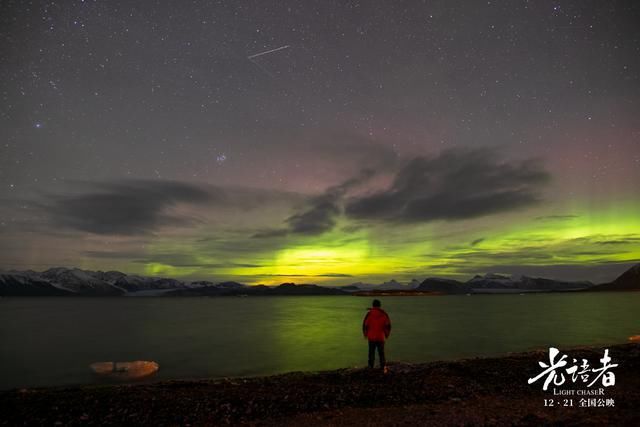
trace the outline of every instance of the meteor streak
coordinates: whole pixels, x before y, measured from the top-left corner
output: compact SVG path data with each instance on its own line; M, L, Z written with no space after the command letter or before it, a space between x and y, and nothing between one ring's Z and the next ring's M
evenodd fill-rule
M251 60L251 59L264 55L278 51L289 48L291 46L287 45L285 45L280 47L269 50L251 55L246 58Z

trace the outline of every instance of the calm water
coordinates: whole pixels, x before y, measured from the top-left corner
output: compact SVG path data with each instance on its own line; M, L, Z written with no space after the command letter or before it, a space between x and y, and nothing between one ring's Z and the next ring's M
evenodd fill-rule
M297 370L319 370L366 365L366 344L361 334L361 321L371 298L347 297L276 297L220 298L0 298L0 388L90 383L95 381L87 366L96 361L156 360L161 366L155 379L258 375ZM599 293L595 294L541 294L484 296L392 297L382 298L383 306L391 316L393 329L387 348L388 359L396 361L425 361L498 354L557 345L607 344L625 342L628 336L640 333L640 293Z

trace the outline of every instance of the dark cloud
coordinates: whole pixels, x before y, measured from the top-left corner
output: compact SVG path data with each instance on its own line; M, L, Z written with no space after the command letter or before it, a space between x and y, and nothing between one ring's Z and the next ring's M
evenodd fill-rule
M337 222L337 218L342 213L341 202L345 195L349 190L362 184L374 176L376 172L371 169L364 169L360 173L338 185L331 187L319 196L314 197L309 200L301 211L289 217L285 220L286 228L265 230L255 234L251 237L258 238L282 237L288 234L317 235L324 233L333 229Z
M315 274L311 275L299 274L269 274L263 276L265 277L331 277L335 278L348 277L353 277L353 276L349 274L335 273L327 273L323 274Z
M595 242L596 244L603 245L621 245L636 244L640 243L640 238L635 238L629 237L631 238L625 238L613 240L607 240Z
M155 231L165 226L186 226L197 222L196 218L172 213L172 208L181 205L202 206L220 211L250 211L266 205L290 205L304 199L300 194L285 191L258 189L243 187L223 187L208 185L165 180L125 180L113 182L75 182L70 185L71 193L46 197L46 201L32 202L49 217L52 224L57 227L98 234L129 235L144 235Z
M351 218L411 222L442 220L458 220L483 216L513 210L534 204L540 201L538 189L549 180L549 175L542 168L539 162L530 160L510 164L497 161L495 151L483 149L481 150L448 150L433 158L418 157L406 164L397 174L389 189L361 197L353 198L347 201L346 212Z
M347 199L346 214L354 219L377 219L393 221L414 222L441 219L452 220L470 218L511 210L537 203L539 199L537 191L540 186L548 181L549 177L539 163L530 160L516 163L512 165L496 161L494 152L490 150L449 150L434 158L418 157L409 162L397 173L390 189L369 195ZM312 198L303 209L285 220L286 227L261 231L253 235L254 238L282 237L288 234L317 235L333 230L343 210L342 205L348 191L369 180L377 171L367 168L356 176L336 186L331 187L322 195ZM482 242L478 239L472 246Z
M473 240L470 244L471 246L475 246L484 241L486 239L484 238L480 238Z
M289 234L289 230L282 228L284 229L270 229L262 230L257 232L251 236L252 238L261 239L266 238L283 237Z
M590 251L587 250L583 251L572 251L571 254L574 255L598 256L601 256L611 254L618 254L618 255L627 253L629 252L623 252L618 250L608 251L599 250Z
M321 234L332 229L336 223L336 218L340 213L340 209L337 203L337 198L333 195L327 194L319 197L312 201L310 207L306 210L300 213L290 216L286 221L290 232L296 234L314 235Z
M184 225L190 223L191 219L167 213L168 209L179 204L203 205L224 197L219 189L202 187L196 185L172 181L161 181L141 180L95 184L92 192L82 194L56 197L48 208L52 221L56 225L97 234L109 234L124 235L145 234L167 225Z
M350 274L334 273L325 273L327 274L322 274L318 276L327 277L352 277L354 276Z
M588 236L571 239L570 242L575 245L629 245L636 244L640 243L640 236L636 234L630 235L619 235L601 236L603 235Z
M331 230L336 224L336 218L340 215L341 211L340 203L342 199L349 190L369 180L376 173L370 169L365 169L354 177L349 179L337 186L331 187L322 195L312 199L307 209L300 213L287 218L286 223L288 224L290 232L296 234L317 235Z
M534 218L539 221L554 220L572 220L580 217L577 215L550 215L546 216L541 216Z
M266 267L264 265L249 263L235 263L231 262L227 263L205 262L191 261L169 260L171 259L161 260L154 258L149 258L145 259L138 259L132 260L133 263L142 264L161 264L173 267L180 268L235 268L239 267L246 268L255 268Z
M174 253L160 253L147 256L139 254L136 256L131 252L131 262L137 264L160 264L180 268L236 268L238 267L251 268L265 267L265 264L228 262L223 260L214 262L209 260L204 260L200 257L178 252ZM86 251L87 255L92 255L98 258L111 258L108 253L100 252Z
M340 203L347 191L365 182L376 173L370 169L365 169L356 176L347 180L339 185L331 187L323 194L314 198L309 202L309 206L303 211L286 219L289 231L294 234L315 235L324 233L333 229L337 222L337 218L341 213L341 208Z
M490 263L495 263L508 260L511 261L517 260L521 263L523 259L530 259L541 260L554 258L554 255L549 248L535 247L523 247L513 250L493 251L477 249L470 249L469 251L455 254L453 259L449 262L452 264L459 263L460 266L469 265L470 260L476 265L479 263L485 264ZM424 254L425 257L429 258L433 257L433 254Z
M227 267L236 267L255 268L266 267L268 266L263 264L243 263L228 263L224 265Z
M348 234L355 233L365 228L363 225L359 224L352 224L342 227L341 230L342 232Z

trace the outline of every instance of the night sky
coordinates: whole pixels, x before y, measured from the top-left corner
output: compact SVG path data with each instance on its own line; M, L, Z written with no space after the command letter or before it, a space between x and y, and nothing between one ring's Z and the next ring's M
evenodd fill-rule
M0 67L0 268L39 271L56 265L193 279L229 280L270 284L283 282L341 284L438 276L462 279L488 272L600 281L612 279L640 258L640 4L635 1L221 1L3 1L0 7L1 58Z

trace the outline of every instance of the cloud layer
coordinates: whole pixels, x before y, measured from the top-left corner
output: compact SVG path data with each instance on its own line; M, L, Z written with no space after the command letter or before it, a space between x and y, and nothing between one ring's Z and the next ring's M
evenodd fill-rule
M204 205L222 197L222 193L212 189L173 181L155 181L141 180L99 184L89 193L56 197L48 208L52 221L56 225L97 234L107 234L126 235L145 234L167 225L184 225L190 219L170 214L167 210L179 204L187 204Z
M448 150L434 158L418 157L406 164L397 174L390 188L361 197L349 199L346 204L346 214L355 219L392 221L399 222L414 222L438 220L460 220L509 211L532 205L540 201L539 190L550 178L539 162L531 160L522 161L511 164L499 162L494 151L484 150Z
M339 185L330 187L321 195L311 198L300 212L292 215L285 220L286 228L266 230L256 233L253 237L258 238L281 237L288 234L313 235L318 235L331 230L335 227L338 218L342 212L341 202L345 195L349 190L362 184L375 175L374 171L370 169L364 169L357 175L345 181Z

